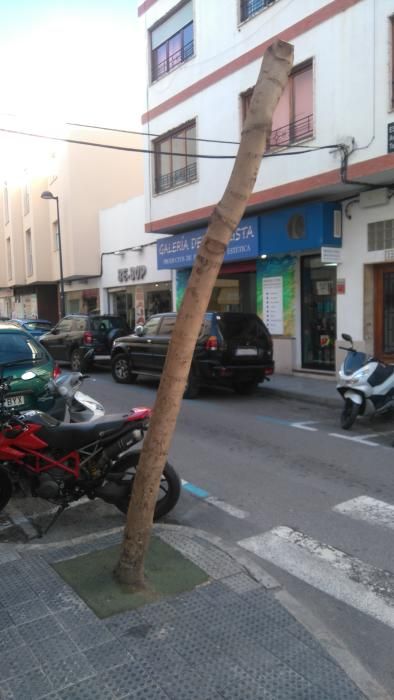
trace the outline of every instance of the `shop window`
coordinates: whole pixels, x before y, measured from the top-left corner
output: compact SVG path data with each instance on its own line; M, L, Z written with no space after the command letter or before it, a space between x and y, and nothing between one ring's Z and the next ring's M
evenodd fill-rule
M336 311L336 268L322 264L319 256L304 256L302 260L301 286L302 300L302 363L304 368L320 369L333 372L335 368Z
M155 192L158 193L164 192L183 184L195 181L197 177L196 150L196 126L194 121L193 121L159 139L154 142L155 174Z
M313 64L311 60L292 70L285 89L274 112L272 123L272 129L267 150L279 147L284 147L313 136ZM253 94L253 87L241 95L242 116L244 122Z
M278 0L241 0L240 7L240 13L241 23L254 15L258 13L262 10L275 3Z
M151 57L152 81L156 81L164 75L170 72L189 59L194 55L194 43L193 10L191 1L183 5L175 12L162 21L152 29L150 33L151 41Z
M156 290L154 291L148 291L146 294L146 303L147 315L150 316L157 313L166 313L171 311L171 294L170 290Z

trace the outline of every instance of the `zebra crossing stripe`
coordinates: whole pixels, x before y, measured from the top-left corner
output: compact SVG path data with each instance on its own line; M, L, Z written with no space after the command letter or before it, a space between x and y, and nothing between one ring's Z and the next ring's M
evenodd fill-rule
M365 521L371 524L376 524L390 529L394 529L394 505L366 496L361 496L339 504L334 507L333 510L348 516L354 519Z
M394 628L394 574L388 571L377 569L364 562L326 544L320 542L300 532L287 527L278 527L266 533L240 540L238 544L261 558L270 562L316 588L393 628Z

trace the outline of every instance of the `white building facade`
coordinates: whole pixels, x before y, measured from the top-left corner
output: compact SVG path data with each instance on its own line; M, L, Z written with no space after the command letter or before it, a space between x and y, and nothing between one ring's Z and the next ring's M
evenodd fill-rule
M394 185L393 35L394 6L392 0L306 0L302 3L283 0L186 0L147 0L139 6L140 22L146 37L147 67L147 104L143 119L146 143L154 153L145 159L145 230L172 236L158 251L158 269L175 271L177 304L182 296L198 243L216 203L221 199L234 161L222 157L236 154L245 115L265 50L277 37L294 44L294 66L287 87L275 112L270 142L244 216L231 242L210 303L210 309L257 311L273 333L277 371L300 370L333 373L342 357L335 348L342 332L352 333L357 345L394 360L394 206L391 196Z
M100 307L103 313L112 313L123 316L131 328L143 323L152 313L173 311L172 274L170 270L157 270L157 262L156 241L162 236L154 236L148 240L144 230L144 196L142 195L99 212L101 262Z

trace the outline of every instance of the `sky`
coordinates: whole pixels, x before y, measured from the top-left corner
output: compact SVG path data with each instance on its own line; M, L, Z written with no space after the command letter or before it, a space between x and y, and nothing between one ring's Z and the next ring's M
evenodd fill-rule
M64 122L90 123L105 126L141 130L140 118L144 108L144 87L142 81L141 61L145 60L143 44L143 32L138 25L137 8L142 0L0 0L0 64L1 68L0 125L7 128L21 127L44 131Z

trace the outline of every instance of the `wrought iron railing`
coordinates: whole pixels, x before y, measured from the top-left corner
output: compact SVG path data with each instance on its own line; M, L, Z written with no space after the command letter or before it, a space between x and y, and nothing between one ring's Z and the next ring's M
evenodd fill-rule
M297 141L313 136L313 114L311 114L272 131L267 148L267 150L288 145Z
M194 48L194 41L192 40L170 55L165 59L156 65L153 65L152 70L152 80L157 80L163 75L171 71L178 65L186 61L193 56Z
M241 0L241 21L244 21L261 10L275 3L277 0Z
M155 189L156 193L162 192L168 190L185 183L193 181L197 178L197 165L195 161L182 168L155 178Z

